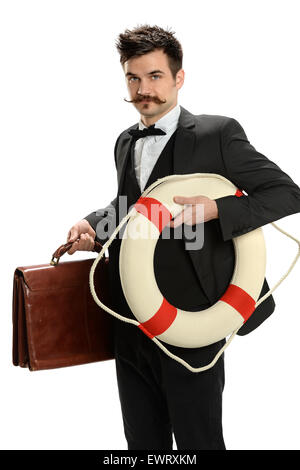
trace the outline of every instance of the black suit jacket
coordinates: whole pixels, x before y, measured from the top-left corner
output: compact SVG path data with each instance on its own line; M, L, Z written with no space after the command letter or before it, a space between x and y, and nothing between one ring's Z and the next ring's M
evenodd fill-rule
M211 305L215 303L225 291L231 278L234 265L234 251L232 239L257 228L286 216L300 212L300 188L276 164L260 153L251 145L242 127L234 118L218 115L193 115L181 106L173 157L174 174L205 173L217 173L228 179L240 189L246 191L247 197L225 196L216 200L220 217L204 224L204 247L199 250L188 250L200 283ZM97 225L100 221L113 219L118 196L122 188L131 139L128 130L139 128L137 123L121 133L116 142L114 152L118 181L118 195L107 207L93 212L85 217L97 233ZM242 335L249 333L265 320L274 311L275 305L272 295L255 310L255 311L238 333ZM260 297L268 291L266 279ZM103 245L109 237L109 232L106 238L96 237Z

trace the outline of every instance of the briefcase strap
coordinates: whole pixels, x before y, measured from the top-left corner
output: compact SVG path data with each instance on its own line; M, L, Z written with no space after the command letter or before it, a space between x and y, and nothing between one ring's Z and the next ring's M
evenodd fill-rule
M51 265L57 265L59 262L60 257L64 255L71 247L73 243L74 242L69 242L65 244L63 244L53 253L52 258L50 262ZM94 247L91 251L95 252L100 253L102 246L99 242L95 241Z

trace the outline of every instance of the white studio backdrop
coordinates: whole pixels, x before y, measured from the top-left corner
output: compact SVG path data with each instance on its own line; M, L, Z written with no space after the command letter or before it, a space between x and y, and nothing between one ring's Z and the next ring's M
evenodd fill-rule
M11 310L13 271L18 266L48 263L54 250L65 241L70 227L89 213L108 204L116 196L117 182L113 154L114 144L121 131L138 121L139 117L134 107L122 100L128 94L114 43L119 33L138 24L149 23L171 28L183 46L184 56L185 84L179 92L179 103L194 114L218 114L233 117L239 121L254 147L279 165L299 186L300 182L299 144L299 74L298 47L300 39L297 1L256 0L190 1L184 4L178 1L120 2L50 0L7 1L0 2L1 124L1 294L1 449L126 449L117 386L114 361L46 371L33 372L13 366L11 359L12 335ZM299 337L300 321L298 295L300 267L298 263L288 278L275 293L276 311L262 326L248 336L236 338L226 352L226 378L223 421L225 442L228 449L300 449L298 426L300 416ZM297 245L277 232L272 226L266 226L265 231L268 257L267 278L271 287L282 275L297 252ZM300 215L296 214L277 222L283 228L300 239ZM96 257L91 252L64 256L66 260Z

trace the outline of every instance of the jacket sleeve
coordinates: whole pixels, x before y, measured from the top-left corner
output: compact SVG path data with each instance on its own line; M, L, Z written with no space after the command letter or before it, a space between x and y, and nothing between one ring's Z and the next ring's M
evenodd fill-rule
M222 153L224 164L227 174L227 178L241 190L245 191L248 195L241 197L227 196L216 199L219 215L219 219L223 240L226 241L286 216L300 212L300 189L287 174L282 171L277 165L255 149L250 143L242 127L235 119L229 118L222 127L221 131Z
M84 217L89 223L95 231L96 235L95 239L103 245L109 238L112 232L115 227L116 220L116 216L117 196L105 207L97 210ZM116 154L117 150L117 146L121 135L121 133L115 144L114 151L114 156L116 168L117 168L117 158Z

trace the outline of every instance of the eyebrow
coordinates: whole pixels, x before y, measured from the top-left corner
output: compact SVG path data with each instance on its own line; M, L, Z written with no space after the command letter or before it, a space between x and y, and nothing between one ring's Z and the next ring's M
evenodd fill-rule
M164 72L160 70L156 70L149 72L148 75L151 75L159 73L164 74ZM130 72L127 72L126 74L126 78L128 76L136 76L138 75Z

